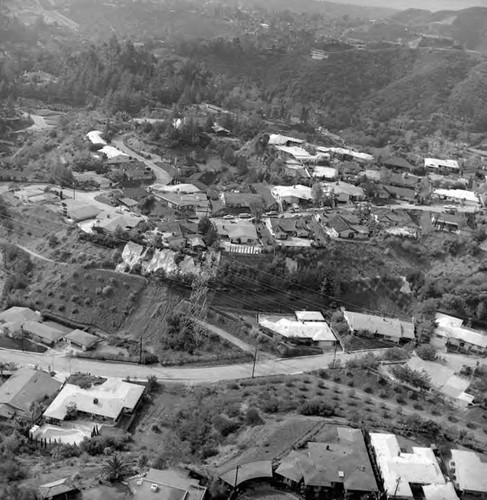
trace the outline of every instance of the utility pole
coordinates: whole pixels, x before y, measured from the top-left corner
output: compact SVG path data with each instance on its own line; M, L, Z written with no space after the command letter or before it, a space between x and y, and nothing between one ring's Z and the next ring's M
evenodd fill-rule
M240 465L238 465L236 466L235 477L234 490L236 490L238 482L237 481L238 477L238 473Z
M256 364L257 358L258 348L256 348L255 351L254 357L253 361L252 374L251 378L253 379L254 377Z
M397 482L396 480L396 485L393 497L394 500L396 497L400 482L401 482L401 477L398 477Z
M141 336L139 344L139 364L142 364L142 356L143 340Z
M21 339L22 351L24 351L24 326L22 323L21 328Z
M337 350L337 342L335 342L334 353L332 365L332 369L336 368L335 367L336 358Z

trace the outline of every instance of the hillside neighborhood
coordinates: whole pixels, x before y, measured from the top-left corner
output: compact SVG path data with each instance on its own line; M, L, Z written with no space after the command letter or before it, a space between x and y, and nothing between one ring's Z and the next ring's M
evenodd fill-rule
M242 3L223 0L111 1L72 0L0 1L0 500L487 500L487 100L486 43L487 7L465 7L460 0L434 0L417 9L402 2L368 1L254 0Z

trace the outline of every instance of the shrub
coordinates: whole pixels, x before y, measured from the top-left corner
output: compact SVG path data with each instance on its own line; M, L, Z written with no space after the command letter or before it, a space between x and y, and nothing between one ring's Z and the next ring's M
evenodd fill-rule
M318 399L314 399L306 402L299 407L299 413L303 415L310 416L317 416L326 417L333 416L335 413L334 408L322 401Z
M426 360L433 361L437 359L437 353L433 346L432 346L428 344L425 344L420 346L416 349L416 353L421 359Z
M245 416L245 420L247 424L252 426L259 425L263 424L265 422L263 420L260 416L259 412L256 408L250 407L247 411Z
M275 413L279 412L280 405L280 401L276 398L272 398L268 400L262 405L263 412L264 411L267 413Z
M364 392L368 393L369 394L373 393L373 387L369 385L364 388Z
M240 426L239 423L225 416L221 415L217 415L212 419L212 423L215 429L223 436L227 436L232 433L238 430Z
M109 286L105 286L102 291L103 295L107 297L111 296L113 293L113 289L112 287L108 285Z

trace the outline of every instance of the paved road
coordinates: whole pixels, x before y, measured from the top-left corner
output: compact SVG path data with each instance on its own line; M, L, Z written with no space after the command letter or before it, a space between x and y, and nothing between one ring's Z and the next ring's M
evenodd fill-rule
M42 354L0 349L0 362L12 362L19 366L36 365L40 368L53 370L57 372L72 373L80 371L90 373L94 375L124 378L128 376L134 379L145 379L153 374L159 381L171 381L189 383L205 383L244 378L250 377L252 373L252 363L245 363L222 366L200 367L172 367L150 366L122 363L113 363L84 359L65 357L63 353L48 351ZM260 360L258 355L255 371L255 376L281 375L290 375L325 368L333 359L333 353L301 358L267 360ZM337 353L337 359L342 359L342 363L353 356Z
M154 171L155 175L156 175L157 183L165 185L169 184L172 180L170 175L162 168L158 166L152 161L145 158L129 148L124 144L122 136L116 136L111 141L112 145L126 154L143 162Z

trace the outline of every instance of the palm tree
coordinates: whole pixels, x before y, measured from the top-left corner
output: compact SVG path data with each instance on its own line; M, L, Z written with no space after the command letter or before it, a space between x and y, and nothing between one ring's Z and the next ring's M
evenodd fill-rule
M102 477L106 479L111 482L117 481L123 478L123 476L128 474L130 471L129 465L123 461L123 459L119 455L115 455L108 460L105 464L102 469Z

